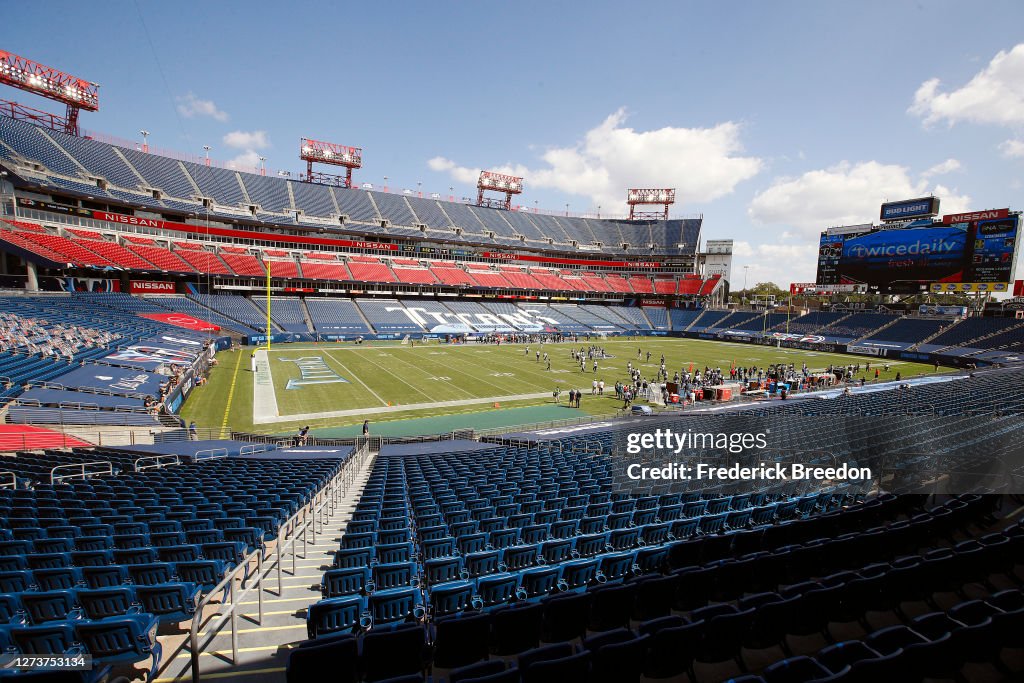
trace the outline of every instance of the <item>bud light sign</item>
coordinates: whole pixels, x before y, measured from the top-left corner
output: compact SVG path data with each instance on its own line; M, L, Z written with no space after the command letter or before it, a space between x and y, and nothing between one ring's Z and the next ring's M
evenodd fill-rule
M935 197L925 197L916 199L885 203L881 205L880 220L885 221L896 221L938 215L939 211L939 199Z

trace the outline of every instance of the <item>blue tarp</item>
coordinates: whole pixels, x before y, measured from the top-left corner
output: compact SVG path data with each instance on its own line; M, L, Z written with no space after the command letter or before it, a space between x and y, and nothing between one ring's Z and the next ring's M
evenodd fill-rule
M18 407L10 407L8 414L8 419L10 423L39 425L46 424L79 425L145 426L153 426L159 424L156 417L145 413L118 412L107 410L84 410L49 408Z
M60 376L55 382L68 389L86 387L106 391L120 395L150 395L158 398L160 385L168 379L164 376L142 370L98 365L87 365Z
M119 451L131 454L161 455L174 454L185 456L205 455L215 451L219 454L226 452L230 456L238 456L243 448L256 448L275 449L275 445L254 444L242 441L230 440L209 440L207 441L171 441L149 445L141 445L119 448L108 448L107 450Z
M49 389L42 389L36 388L27 391L17 398L24 401L37 401L42 405L80 404L102 408L141 408L144 402L140 399L65 390Z

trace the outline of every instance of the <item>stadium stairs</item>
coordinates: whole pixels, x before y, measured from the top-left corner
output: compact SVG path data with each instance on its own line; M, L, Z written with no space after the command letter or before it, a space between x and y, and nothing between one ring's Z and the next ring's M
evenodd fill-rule
M308 331L312 333L316 332L316 330L312 320L312 317L308 309L306 302L304 298L300 298L300 305L302 314Z
M907 349L910 351L915 351L922 345L929 344L934 339L945 333L950 331L963 322L963 319L957 319L951 324L942 328L941 328L931 335L917 342L912 346Z
M109 676L132 675L133 665L142 664L146 680L191 679L193 654L202 672L257 670L281 674L284 666L268 667L267 653L280 651L284 633L291 629L283 609L289 602L299 605L309 597L291 598L301 592L300 562L315 562L319 550L336 544L330 529L347 515L346 497L357 495L373 460L365 449L355 458L298 460L267 457L225 457L134 471L135 459L147 454L125 450L77 449L70 451L24 452L5 460L4 468L16 477L19 489L0 488L0 639L4 647L31 654L63 654L73 643L94 657L94 677L42 677L48 680L106 680ZM81 466L98 462L108 464L86 479L70 477L55 485L49 483L54 465ZM196 629L201 649L189 650L189 626ZM240 646L237 664L227 665L233 642ZM233 618L216 618L233 604L237 609ZM275 644L262 647L251 640L259 637ZM257 622L257 603L264 610L262 623Z
M971 347L973 344L1005 334L1009 332L1020 331L1024 330L1024 322L1015 326L1000 330L981 336L974 338L963 344L959 345L960 346Z
M891 321L882 326L862 335L850 343L854 345L865 339L869 339L881 332L891 327L904 319L903 316L895 315Z
M372 192L367 192L366 195L373 210L376 215L376 219L379 225L383 221L382 217L381 219L382 214L376 202Z
M244 608L238 622L238 659L234 664L228 660L231 653L230 629L225 628L211 640L200 658L200 671L204 677L232 679L236 676L245 681L283 681L288 657L293 648L304 639L306 631L306 608L320 593L320 579L356 507L360 493L366 485L376 457L374 450L354 468L345 485L337 504L327 514L315 537L309 537L307 546L300 547L297 554L286 558L280 574L271 573L265 584L262 595L264 614L262 622L257 622L256 595L249 595L243 603ZM184 642L173 656L167 656L158 678L169 680L191 681L191 656ZM215 604L203 621L208 623L215 611ZM279 591L278 576L282 579Z
M856 311L851 311L851 312L836 320L835 320L813 332L812 334L823 335L828 335L830 329L841 324L857 313Z

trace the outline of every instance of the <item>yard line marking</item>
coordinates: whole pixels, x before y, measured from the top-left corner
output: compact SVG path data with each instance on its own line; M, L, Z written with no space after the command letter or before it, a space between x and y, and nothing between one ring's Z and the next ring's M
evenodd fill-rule
M469 397L476 397L476 395L469 391L453 383L447 383L446 386L456 390ZM438 359L432 359L432 362L436 363L447 369L464 374L468 374L457 369L442 362ZM426 372L421 367L395 356L394 359L399 362L414 368L416 370ZM475 380L475 377L470 376L470 378Z
M340 360L335 357L331 351L325 351L326 355L336 362L345 372L366 389L380 402L382 406L386 406L389 403L384 399L361 380L356 373L354 373L343 364Z
M387 374L393 377L403 384L407 386L415 392L429 399L431 398L431 396L417 388L416 386L406 381L396 374L387 369L387 368L380 365L371 360L367 357L365 360Z
M379 415L391 413L414 411L429 409L488 404L495 402L507 403L513 401L551 398L551 392L539 392L535 393L454 400L435 402L397 405L302 414L288 415L270 419L253 420L257 424L262 424L292 422L300 422L321 419L348 417L360 415Z
M236 356L236 363L227 398L221 426L221 432L223 433L227 429L231 405L236 386L238 372L242 362L242 358L243 354L239 353Z
M460 369L456 366L436 360L436 362L447 369L465 376L472 380L492 387L500 391L508 388L495 384L485 379L477 377L465 371ZM509 379L526 384L528 388L538 388L531 382L515 377ZM469 396L476 396L475 394L465 391Z

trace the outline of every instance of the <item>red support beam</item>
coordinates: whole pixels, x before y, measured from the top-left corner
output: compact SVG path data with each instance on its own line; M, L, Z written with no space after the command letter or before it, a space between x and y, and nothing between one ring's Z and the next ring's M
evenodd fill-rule
M627 192L627 203L630 208L629 220L668 220L669 206L675 202L675 188L650 189L642 188L630 188ZM636 212L636 206L657 205L663 206L663 210L658 212Z
M327 184L345 187L352 187L352 170L361 167L362 149L332 143L303 138L300 142L300 159L305 160L307 164L306 182ZM313 171L313 162L345 167L346 171L343 180L342 176Z
M481 171L477 184L478 190L477 205L511 210L511 198L513 194L521 194L523 189L523 178L490 171ZM484 193L488 190L500 192L506 194L503 202L496 200L485 199Z

